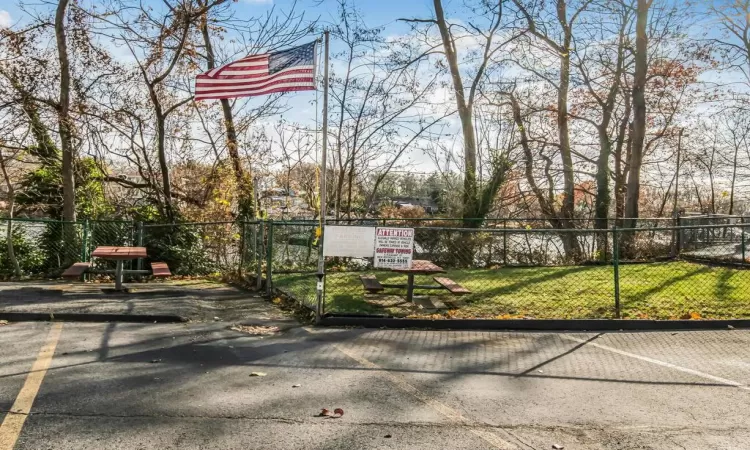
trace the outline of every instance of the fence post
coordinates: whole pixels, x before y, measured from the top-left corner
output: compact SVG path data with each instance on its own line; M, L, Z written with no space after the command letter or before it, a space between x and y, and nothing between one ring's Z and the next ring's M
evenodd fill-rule
M507 258L507 220L506 218L503 222L503 265L506 266L508 265Z
M615 314L617 319L621 319L620 293L619 274L619 260L620 254L619 233L616 225L614 225L612 229L613 235L613 262L614 284L615 308Z
M87 262L88 260L87 256L88 254L87 250L88 242L89 227L89 223L88 219L85 219L83 225L83 234L81 252L81 262Z
M144 246L144 238L143 233L144 227L142 221L138 221L135 225L136 229L137 246L142 247ZM143 270L143 259L139 258L136 263L138 270Z
M267 244L266 267L266 294L270 297L272 293L272 272L273 250L273 223L272 219L267 221L268 229Z
M254 255L256 266L256 290L260 291L262 287L262 271L263 249L263 233L262 222L259 221L254 224L253 228L254 240Z
M746 264L746 243L745 236L744 217L740 217L741 223L741 247L742 265Z
M606 230L605 229L604 236L604 252L603 259L605 263L607 262L610 255L609 242L609 240L607 234L608 234ZM609 219L608 217L607 222L605 228L609 228Z
M241 280L243 276L243 270L245 261L246 243L246 224L244 220L242 220L241 223L240 249L240 258L238 270L238 275Z

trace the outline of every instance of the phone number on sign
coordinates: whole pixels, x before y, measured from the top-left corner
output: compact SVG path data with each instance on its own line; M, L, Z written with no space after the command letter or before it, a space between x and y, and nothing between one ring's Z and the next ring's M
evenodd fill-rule
M382 264L408 264L409 260L408 258L378 258L378 261Z

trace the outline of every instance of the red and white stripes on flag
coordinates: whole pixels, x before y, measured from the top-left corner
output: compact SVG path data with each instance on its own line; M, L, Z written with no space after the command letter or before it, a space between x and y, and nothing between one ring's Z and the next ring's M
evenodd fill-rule
M315 90L315 41L311 43L285 50L257 55L250 55L239 60L196 76L195 89L195 100L221 99L265 95L273 93L283 92Z

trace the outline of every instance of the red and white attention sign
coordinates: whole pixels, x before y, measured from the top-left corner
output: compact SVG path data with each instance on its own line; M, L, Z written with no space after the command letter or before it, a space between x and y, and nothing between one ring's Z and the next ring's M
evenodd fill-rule
M414 245L414 228L403 228L377 227L375 235L375 244L374 267L379 268L385 268L398 269L411 268Z

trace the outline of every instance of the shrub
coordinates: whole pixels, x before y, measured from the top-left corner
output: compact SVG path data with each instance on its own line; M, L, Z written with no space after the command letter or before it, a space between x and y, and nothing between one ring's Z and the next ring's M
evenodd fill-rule
M14 224L12 234L13 249L21 270L25 274L40 274L44 273L44 254L34 242L28 237L27 230L22 225ZM5 226L0 227L0 274L5 275L14 275L14 269L8 254L6 222Z

